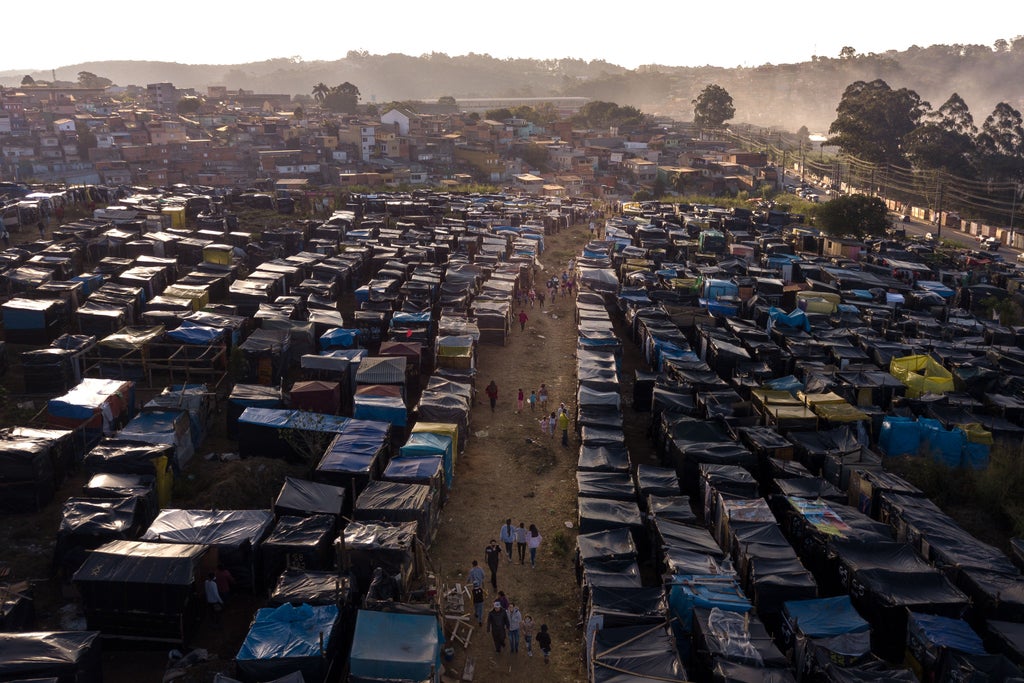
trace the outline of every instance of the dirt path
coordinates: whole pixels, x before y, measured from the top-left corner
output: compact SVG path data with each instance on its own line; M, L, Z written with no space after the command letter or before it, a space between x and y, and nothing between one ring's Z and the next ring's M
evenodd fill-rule
M516 413L516 392L521 386L527 396L543 382L549 387L549 410L564 402L572 406L575 394L575 346L574 299L559 297L555 304L526 309L529 319L524 332L516 322L507 346L479 346L477 383L480 402L472 409L471 437L465 453L457 463L452 494L443 512L442 522L430 555L443 583L465 582L472 559L485 566L484 549L491 538L497 539L505 519L537 525L543 538L536 566L502 563L498 573L498 587L539 625L546 622L553 637L551 662L546 666L536 649L533 658L527 657L524 646L518 654L495 654L490 636L481 628L475 628L468 654L457 644L455 659L448 665L461 674L467 654L475 658L475 681L580 681L586 678L581 661L581 632L578 628L580 597L575 582L572 559L576 534L576 441L568 448L561 447L559 437L542 437L539 426L540 411ZM548 238L537 278L542 283L553 272L561 273L570 258L579 254L589 235L581 224ZM492 415L482 389L493 379L499 387L498 407ZM488 576L486 606L493 600Z

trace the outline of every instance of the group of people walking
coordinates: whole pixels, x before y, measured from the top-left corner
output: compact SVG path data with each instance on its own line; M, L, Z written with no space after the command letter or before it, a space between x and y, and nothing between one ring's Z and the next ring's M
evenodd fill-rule
M519 650L521 636L524 640L528 656L533 656L534 623L531 616L522 614L518 606L506 596L505 592L498 589L498 575L502 560L511 565L516 557L519 565L525 565L528 553L531 568L535 568L537 551L542 541L542 537L536 525L531 523L528 528L522 520L516 527L508 517L499 532L500 542L492 538L484 551L485 561L490 571L490 581L492 590L495 594L491 610L484 616L484 571L477 560L473 560L467 578L471 587L476 620L481 627L486 623L486 630L491 634L496 653L502 652L507 638L510 645L510 653L516 654ZM544 656L546 664L549 660L551 641L546 625L542 625L536 635L537 644Z

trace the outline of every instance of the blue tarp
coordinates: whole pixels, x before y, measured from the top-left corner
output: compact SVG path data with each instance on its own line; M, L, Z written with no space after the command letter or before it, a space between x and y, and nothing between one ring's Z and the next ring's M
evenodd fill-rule
M444 462L441 455L404 457L391 460L385 470L383 478L388 481L424 484L440 473L443 477Z
M375 679L424 682L429 680L435 683L440 680L441 660L441 647L444 637L439 620L434 616L360 610L357 615L349 663L350 676Z
M253 407L246 407L239 419L239 424L243 423L280 429L300 429L310 431L339 433L346 430L351 419L345 417L295 410Z
M772 390L781 391L788 391L795 395L796 392L804 389L804 384L798 380L795 376L790 375L765 381L764 386Z
M453 446L451 437L428 432L415 432L410 435L405 445L400 448L398 458L414 458L426 456L440 456L443 460L446 486L451 487L453 476Z
M208 345L216 343L222 340L225 336L223 330L216 328L198 325L188 326L184 325L165 333L167 338L180 343L195 345Z
M768 312L772 326L780 326L803 330L807 332L811 332L811 326L807 315L804 311L797 309L789 313L785 313L782 309L771 307Z
M186 409L150 409L135 416L118 434L118 438L154 444L169 444L174 446L174 459L172 463L178 472L187 466L195 451L191 427L191 417Z
M936 420L928 418L920 418L918 422L920 429L920 446L925 449L934 459L950 467L959 467L962 463L962 457L964 448L967 443L966 435L960 428L948 431Z
M353 416L359 419L372 420L386 422L398 427L405 427L408 423L408 410L405 405L404 400L400 397L361 395L355 395L354 400Z
M321 650L321 635L324 651L330 651L330 642L340 613L336 605L312 606L306 604L296 607L286 603L278 607L259 609L247 635L236 657L236 663L240 672L249 680L265 680L297 670L302 672L306 680L322 680L329 666Z
M347 349L351 349L358 345L360 330L356 329L336 328L332 328L322 334L319 339L320 350Z
M370 422L363 420L351 420L344 430L335 437L317 467L317 471L327 471L336 473L367 474L373 470L378 456L385 446L388 426L386 423ZM383 430L370 425L383 426Z
M867 632L870 628L869 623L860 616L854 608L848 595L836 597L784 602L784 612L789 623L798 625L799 632L810 638L825 638L845 634Z
M895 416L884 417L878 440L879 447L886 456L895 457L907 455L916 456L919 451L921 436L920 426L910 418Z
M921 613L910 612L908 619L908 634L911 640L917 639L928 648L946 648L967 654L975 654L982 655L987 654L980 636L964 620Z
M724 611L746 613L752 609L752 605L743 592L735 578L729 575L690 575L672 577L669 595L669 608L673 616L678 619L683 633L692 633L693 610L698 607L707 608L718 608Z

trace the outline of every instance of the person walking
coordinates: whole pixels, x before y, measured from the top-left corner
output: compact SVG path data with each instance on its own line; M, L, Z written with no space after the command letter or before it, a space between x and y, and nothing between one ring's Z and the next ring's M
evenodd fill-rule
M510 517L500 529L500 541L504 544L506 553L507 560L510 564L512 560L512 554L513 544L515 540L515 527L512 525Z
M527 531L524 522L520 522L519 526L514 529L514 534L519 563L524 566L527 544Z
M545 288L541 288L536 291L540 309L543 309L545 301Z
M545 664L549 664L549 658L551 650L551 637L546 624L542 624L536 638L538 646L544 655L544 660Z
M535 288L531 287L528 292L528 299L530 307L533 308L536 300L536 293Z
M570 421L566 411L560 411L557 417L557 426L560 431L561 429L562 446L567 448L569 444L568 437L568 430L570 425Z
M521 326L521 331L525 331L525 325L529 318L525 311L525 309L521 309L520 313L518 315L518 320Z
M537 550L541 544L542 538L535 524L531 524L528 531L527 538L527 543L529 550L531 564L531 568L535 568Z
M478 564L478 560L473 560L469 571L467 575L467 580L470 584L482 587L485 579L485 575L483 569Z
M519 387L517 395L517 414L521 414L522 410L523 410L525 398L524 391L521 387L520 389Z
M485 559L490 571L492 588L497 592L497 575L500 562L501 553L501 549L496 540L492 538L489 545L485 549Z
M523 618L520 610L515 604L510 602L508 610L510 654L515 654L519 652L520 632Z
M549 423L550 437L553 439L556 429L557 421L557 417L555 412L551 412L549 418Z
M501 653L505 643L507 633L509 629L509 617L499 601L495 601L487 617L487 631L491 634L496 653Z
M216 577L214 572L209 572L204 583L204 590L206 603L211 614L214 624L220 624L220 614L224 608L224 603L217 587Z
M538 399L539 405L542 410L546 410L548 399L548 390L545 383L541 383L538 393Z
M535 390L531 390L528 400L531 412L534 412L537 401L537 395Z
M219 593L223 601L226 602L230 594L235 581L234 577L224 564L218 564L215 574L215 579Z
M5 249L10 248L10 236L8 231L6 227L0 224L0 239L2 239Z
M484 390L489 400L492 413L495 412L495 408L498 395L498 387L493 379Z
M474 584L471 591L474 608L474 613L478 623L478 626L483 626L484 610L484 591L483 586Z
M524 640L528 657L532 657L533 655L532 645L534 634L534 621L531 615L526 615L523 619L520 629L523 640Z

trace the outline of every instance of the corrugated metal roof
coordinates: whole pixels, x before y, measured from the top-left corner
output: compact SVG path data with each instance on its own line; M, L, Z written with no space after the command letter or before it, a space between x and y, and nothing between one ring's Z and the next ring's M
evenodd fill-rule
M404 384L406 361L405 357L369 357L361 359L356 376L356 384Z

